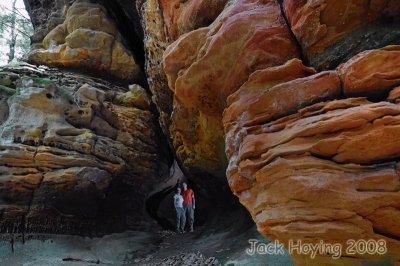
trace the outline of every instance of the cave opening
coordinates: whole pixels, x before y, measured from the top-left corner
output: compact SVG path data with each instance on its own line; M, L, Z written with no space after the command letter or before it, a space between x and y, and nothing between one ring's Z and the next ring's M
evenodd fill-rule
M232 229L239 227L249 229L254 227L254 223L249 214L239 202L238 198L234 196L229 187L226 179L220 179L213 176L198 172L197 174L189 173L181 168L176 159L171 167L170 175L170 179L167 185L161 187L146 199L146 209L151 218L155 220L159 226L166 230L175 230L175 212L173 202L173 196L177 187L180 187L183 182L187 183L189 188L194 190L196 201L196 206L194 224L195 228L203 228L204 232L208 234L210 232L219 230L228 232Z

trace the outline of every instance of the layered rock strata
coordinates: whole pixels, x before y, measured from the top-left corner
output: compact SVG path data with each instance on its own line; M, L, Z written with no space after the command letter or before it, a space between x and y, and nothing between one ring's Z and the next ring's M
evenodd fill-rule
M251 214L262 234L286 243L291 239L314 243L324 242L345 244L348 239L385 239L389 258L397 262L400 246L396 220L400 199L397 166L399 155L396 132L399 77L399 46L384 46L397 40L397 18L390 20L398 10L387 1L374 14L361 10L365 6L359 1L336 2L320 5L326 9L324 16L338 14L336 9L346 7L349 13L360 12L359 18L349 14L351 19L323 26L337 33L318 36L314 46L305 46L319 18L310 9L299 11L318 2L283 1L281 6L275 1L238 0L230 2L217 19L208 27L195 30L178 38L164 53L164 69L175 96L173 119L174 132L181 135L180 141L175 143L178 155L180 151L218 160L207 149L216 150L219 136L224 136L226 153L229 163L227 174L230 187ZM321 254L319 260L308 261L306 256L296 256L298 264L325 264L330 254ZM357 41L353 48L336 54L335 49L352 39ZM378 27L379 35L358 33L377 29L371 24L386 18L386 23ZM347 261L353 265L359 262L356 258L369 257L364 254L348 254L344 252L343 256L356 257ZM372 18L358 27L352 19L357 20L367 12ZM320 72L305 65L308 60L318 70L344 63L336 69ZM326 50L334 56L323 56L317 53ZM358 53L370 47L384 48ZM289 26L284 22L283 13L288 18ZM376 37L385 32L385 38Z
M4 67L1 73L1 98L3 111L0 121L0 169L1 183L0 188L1 216L0 227L2 232L22 232L85 233L100 231L115 231L127 226L134 226L146 220L144 202L154 186L164 178L167 158L161 158L154 116L150 111L150 100L144 89L136 85L130 86L130 90L115 86L103 81L46 68L36 68L31 65L23 65L19 67Z
M259 229L263 234L287 243L291 240L317 243L322 240L326 243L339 243L346 248L348 239L385 240L392 259L399 260L399 230L400 186L398 168L400 149L398 125L399 121L398 90L400 83L400 46L389 46L379 50L365 51L339 67L338 71L328 71L304 77L304 69L296 68L297 76L293 74L293 60L282 66L255 72L239 90L228 98L228 107L224 113L226 149L230 164L227 171L230 186L241 202L250 212ZM304 257L298 259L300 264L318 265L322 261L304 262ZM348 254L344 251L343 256L366 257L361 254Z
M322 241L345 244L348 239L385 239L392 260L399 261L399 180L398 173L399 149L397 131L399 87L399 0L375 1L354 0L348 1L247 0L219 1L187 1L141 0L134 3L140 15L144 33L145 69L153 100L160 114L159 118L163 132L171 137L178 160L194 175L215 187L215 180L208 176L219 176L223 181L228 162L227 176L230 187L251 214L259 229L264 235L286 242L291 239L315 243ZM121 149L131 143L114 131L120 127L106 119L109 113L101 113L101 118L109 123L110 128L101 122L67 122L77 128L85 128L100 136L121 141ZM115 191L124 191L120 185L113 186L113 181L132 180L130 174L121 170L117 159L96 167L110 174L113 179L104 174L100 187L107 187L107 181ZM6 126L12 114L9 97L15 92L3 86L0 92L3 113L0 119ZM319 256L318 260L308 261L306 257L296 256L297 263L323 265L333 262L328 256ZM364 255L344 254L339 264L357 264ZM107 109L115 112L131 100L118 100L116 96ZM40 172L29 172L32 176L32 183L24 187L35 187L43 183ZM88 176L87 171L69 172L62 176ZM39 131L28 133L33 141L41 139ZM115 193L108 197L114 203L123 198ZM48 34L43 43L57 39ZM130 123L124 124L125 131L132 127ZM99 189L86 195L98 195ZM62 46L66 38L59 38ZM8 132L19 132L15 127ZM82 27L87 28L86 18ZM25 154L33 153L28 148ZM86 12L83 18L90 17Z

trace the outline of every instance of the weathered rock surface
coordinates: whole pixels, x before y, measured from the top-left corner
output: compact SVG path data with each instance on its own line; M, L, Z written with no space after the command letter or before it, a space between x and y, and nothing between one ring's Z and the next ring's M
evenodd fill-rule
M183 34L204 26L207 26L212 23L215 19L222 11L228 1L229 0L191 0L187 1L175 0L171 1L165 0L160 0L159 3L163 14L164 22L166 26L167 35L171 40L175 40Z
M58 25L63 23L65 15L66 10L72 1L60 0L38 0L34 1L28 0L24 0L25 6L30 16L33 25L35 30L34 34L31 38L34 46L39 45L47 34Z
M144 212L145 201L153 186L165 178L167 158L161 158L154 116L150 111L148 94L140 87L132 84L129 91L103 81L73 74L63 73L47 68L36 68L30 65L24 65L20 67L5 67L1 75L3 81L9 80L7 89L2 89L2 101L7 98L8 115L2 118L0 126L0 167L1 183L0 188L1 216L0 227L2 232L47 232L72 233L81 231L96 232L96 230L113 231L123 227L139 224L146 219Z
M287 28L279 6L276 1L256 1L243 0L234 2L222 12L218 18L208 27L198 29L182 36L167 49L164 55L164 69L168 79L169 86L175 93L174 111L172 117L172 129L175 147L177 155L188 168L200 169L221 176L226 166L225 161L221 115L226 103L227 96L236 91L248 78L250 74L256 70L265 68L269 66L279 65L298 55L296 47Z
M171 116L173 109L173 94L169 88L167 82L167 78L162 67L162 57L167 47L181 35L201 27L208 26L220 13L227 2L227 0L210 1L206 0L197 1L193 0L185 1L169 1L149 0L145 1L137 1L137 6L142 19L142 25L145 36L144 40L145 54L146 59L145 66L148 84L153 95L152 100L156 105L160 115L159 120L165 136L175 135L174 130L170 130L171 122ZM190 112L188 109L184 112Z
M345 96L370 96L381 97L391 90L395 86L400 84L400 46L396 45L397 46L388 46L378 50L371 50L362 52L344 64L340 66L339 71L343 84L343 88Z
M301 45L304 55L313 67L320 69L332 69L341 63L346 61L356 54L364 50L382 47L391 44L398 44L400 41L400 23L399 19L400 11L400 2L397 0L377 1L355 0L344 1L314 0L301 1L297 0L284 0L283 5L286 15L291 26L291 29Z
M36 64L42 64L54 67L61 67L73 69L77 69L84 72L91 72L104 76L104 74L123 80L132 81L138 80L141 72L140 67L131 53L126 47L123 39L113 20L108 16L107 12L102 5L84 0L80 0L74 2L67 10L64 22L60 24L50 31L43 40L42 46L32 50L29 56L29 61Z
M180 37L165 50L163 63L169 86L174 91L174 109L172 115L172 134L177 155L189 169L217 169L223 165L218 157L219 139L224 128L225 147L229 162L227 174L230 187L250 213L263 234L287 243L290 238L316 243L321 240L346 244L347 239L386 239L390 255L397 261L400 246L396 219L400 201L397 167L400 152L396 132L399 96L398 46L390 46L377 50L365 51L350 59L355 54L368 48L378 48L398 41L398 10L394 1L367 3L360 1L282 1L282 10L277 1L238 0L229 2L224 10L210 26L192 31ZM306 66L299 58L306 58L316 69L333 68L344 62L337 70L319 72ZM283 9L291 25L287 26L282 15ZM290 36L289 26L301 47ZM304 261L298 256L298 263L310 263ZM340 19L334 19L340 13Z
M141 14L141 19L143 30L146 36L144 39L145 55L146 60L145 65L145 70L147 77L148 86L152 93L152 100L156 106L159 113L159 121L164 134L169 138L170 116L172 112L173 99L173 95L167 84L167 79L161 67L163 53L170 42L164 27L164 21L158 0L148 0L141 4L139 2L137 7Z
M138 58L139 44L133 40L143 38L135 17L140 17L143 29L144 65L148 83L164 134L170 136L178 159L192 175L213 187L220 186L211 176L225 177L226 170L230 187L251 214L259 229L264 235L286 242L290 239L316 243L320 241L345 244L348 239L385 239L392 260L399 261L400 214L399 154L400 51L400 4L398 0L372 1L361 0L339 1L315 0L252 0L214 1L119 0L84 2L69 1L49 3L49 10L34 19L37 31L35 39L40 40L50 65L66 54L57 52L60 47L91 56L85 68L94 72L99 71L123 80L135 76L125 67L112 67L114 43L120 43L121 58L125 58L124 52L133 59L132 65L143 65ZM1 78L0 97L1 152L0 163L6 186L0 187L4 200L3 222L21 220L17 227L29 231L28 225L47 224L39 219L43 213L49 213L49 217L62 217L61 224L83 224L94 217L125 217L127 209L139 214L148 190L159 179L159 147L154 141L153 115L149 111L149 102L143 90L133 86L130 92L89 82L81 82L69 90L74 108L63 109L70 101L59 88L67 82L62 79L53 84L41 84L34 80L29 90L30 79L21 78L19 73ZM297 255L297 263L309 265L326 265L333 262L327 255L311 261ZM37 14L46 1L31 1L31 14ZM360 255L342 258L338 264L356 264ZM80 8L72 19L74 5L91 7L85 11ZM102 22L91 20L94 7ZM68 6L65 18L59 6ZM121 38L122 34L132 33L129 38ZM60 65L65 67L75 68L74 64ZM111 97L109 91L120 91ZM37 118L34 125L27 122ZM44 108L42 102L51 103Z
M399 132L400 110L396 101L400 75L397 70L399 46L390 46L383 49L363 52L339 68L339 74L335 71L323 72L302 78L305 68L296 66L292 60L282 66L255 72L250 78L228 101L229 105L224 114L227 153L230 163L227 173L231 188L251 214L263 234L287 243L291 239L313 242L340 243L345 247L348 239L384 239L394 260L400 260L399 223L398 216L400 205L400 185L398 171L398 161L400 153ZM384 97L384 100L375 102L364 98L370 95ZM306 263L299 258L298 263ZM393 89L386 101L388 92ZM357 253L355 257L363 256Z

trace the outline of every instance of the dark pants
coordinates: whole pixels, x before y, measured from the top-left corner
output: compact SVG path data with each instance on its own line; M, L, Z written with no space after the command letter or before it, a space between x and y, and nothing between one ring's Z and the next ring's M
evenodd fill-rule
M174 209L176 209L177 218L176 225L176 230L177 232L181 232L184 231L185 221L186 223L185 214L184 208L180 207L179 207Z
M189 222L189 230L193 230L194 216L194 210L192 205L185 205L183 206L186 220L190 221Z

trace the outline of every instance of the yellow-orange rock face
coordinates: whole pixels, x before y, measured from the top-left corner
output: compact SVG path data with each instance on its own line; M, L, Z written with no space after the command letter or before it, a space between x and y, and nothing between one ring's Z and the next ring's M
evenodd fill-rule
M226 151L230 162L227 174L231 188L250 212L260 231L265 235L286 243L290 240L317 243L322 240L326 243L340 243L346 248L348 239L382 239L386 241L389 256L397 262L400 258L400 219L400 179L398 174L400 149L400 107L397 103L399 96L398 53L400 46L390 46L383 49L363 52L341 66L339 71L331 71L315 74L295 59L283 65L255 72L241 88L228 99L228 106L224 113ZM320 265L333 262L322 258L314 261L294 254L299 264ZM371 95L386 99L375 102L364 97ZM347 265L356 265L357 259L346 261ZM357 253L351 257L369 257ZM343 249L343 255L349 255Z
M103 76L105 74L119 79L131 81L138 79L140 74L140 67L136 62L134 58L124 45L120 34L113 21L108 17L107 12L101 5L84 1L76 1L67 11L64 23L57 26L43 39L43 48L35 49L29 54L29 61L36 64L41 64L50 66L77 69L84 71L97 73Z
M190 0L186 1L176 0L159 0L160 6L163 12L163 17L167 30L167 34L172 40L176 40L181 35L197 28L210 25L221 12L228 1L229 0Z
M153 95L152 100L156 107L159 113L159 122L164 134L169 137L170 116L172 112L173 97L172 93L167 84L167 79L161 67L162 57L165 50L169 43L168 38L164 24L164 18L159 10L160 8L158 0L148 0L141 6L142 22L143 30L146 36L144 40L145 54L146 60L145 65L145 69L147 77L147 81L150 89Z
M302 47L305 57L310 61L311 65L320 68L332 68L359 52L367 49L378 48L386 45L398 43L400 39L400 31L398 27L398 18L400 14L400 2L397 0L375 1L361 0L342 0L338 1L320 0L315 1L311 0L283 0L284 9L292 30ZM357 42L361 37L363 41Z
M175 99L172 130L177 153L186 166L204 169L216 173L224 172L224 162L221 115L226 105L226 98L241 86L255 70L282 64L288 60L298 56L296 47L287 28L278 3L274 1L241 0L231 3L209 27L198 29L180 37L176 42L169 46L164 54L164 69L168 79L169 87L174 91Z
M145 36L144 42L146 61L145 66L149 87L153 95L152 99L156 106L160 114L159 119L164 134L169 137L170 135L171 115L173 107L173 94L168 86L166 77L162 67L162 58L167 46L177 39L181 35L201 27L210 25L222 11L227 0L190 0L186 1L164 0L148 0L138 6L142 17L142 24ZM223 143L222 138L219 142Z

